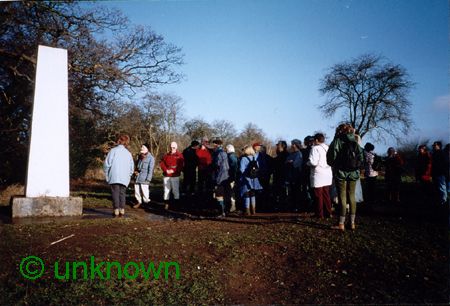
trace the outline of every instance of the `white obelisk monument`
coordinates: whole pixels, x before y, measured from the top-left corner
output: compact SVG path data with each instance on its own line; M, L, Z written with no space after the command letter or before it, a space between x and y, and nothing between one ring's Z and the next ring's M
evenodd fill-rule
M36 216L61 216L82 215L82 198L70 197L69 166L69 136L68 113L68 69L67 50L43 46L39 46L38 55L31 132L31 137L25 198L14 198L13 203L13 217Z

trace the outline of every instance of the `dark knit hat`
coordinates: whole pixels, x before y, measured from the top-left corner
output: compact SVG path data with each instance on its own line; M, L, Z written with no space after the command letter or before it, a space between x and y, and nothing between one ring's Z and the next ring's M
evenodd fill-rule
M294 139L291 141L291 145L295 145L300 151L301 148L301 144L302 144L300 140L298 139Z

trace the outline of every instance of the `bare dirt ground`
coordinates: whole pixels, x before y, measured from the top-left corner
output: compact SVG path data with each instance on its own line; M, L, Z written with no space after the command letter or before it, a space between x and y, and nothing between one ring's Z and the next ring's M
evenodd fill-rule
M261 213L248 217L237 214L223 218L215 218L214 209L204 209L202 214L198 214L199 209L179 207L167 212L162 210L157 193L150 209L127 209L125 218L112 219L108 191L101 187L79 191L84 198L85 214L80 218L11 223L4 216L0 231L0 262L4 265L0 275L0 304L149 304L387 304L439 304L449 302L448 281L449 254L448 241L448 213L446 209L419 202L413 192L402 206L394 206L381 203L372 207L359 206L357 230L340 233L330 228L338 219L317 220L307 213ZM173 274L167 279L149 280L139 277L133 280L120 279L114 273L108 281L97 278L84 280L82 271L77 272L77 279L57 280L52 272L55 262L64 263L76 261L89 262L92 255L97 262L118 262L124 265L128 262L177 262L180 268L180 278L176 279ZM34 281L23 278L19 268L22 259L31 255L38 256L44 261L46 269L42 277ZM205 207L204 203L189 203L195 207ZM50 243L71 236L55 245Z

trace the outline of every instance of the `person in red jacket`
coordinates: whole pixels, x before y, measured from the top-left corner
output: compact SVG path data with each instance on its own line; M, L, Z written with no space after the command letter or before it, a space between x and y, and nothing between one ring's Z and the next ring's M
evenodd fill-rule
M212 181L211 177L212 173L211 169L212 159L212 155L210 149L208 148L209 144L208 140L205 136L202 140L201 147L196 150L198 161L198 190L201 195L206 191L210 191L212 188Z
M387 194L387 201L392 203L400 204L400 192L401 178L403 170L404 161L393 147L389 147L387 153L388 155L385 161L385 179Z
M422 193L425 197L429 197L432 193L432 156L428 151L426 145L420 145L418 148L418 153L415 171L416 182L418 183L421 189Z
M160 166L163 172L164 199L166 211L169 207L170 194L172 191L175 202L179 200L179 180L181 172L184 166L184 158L182 154L177 149L177 142L172 142L170 146L170 151L161 159Z

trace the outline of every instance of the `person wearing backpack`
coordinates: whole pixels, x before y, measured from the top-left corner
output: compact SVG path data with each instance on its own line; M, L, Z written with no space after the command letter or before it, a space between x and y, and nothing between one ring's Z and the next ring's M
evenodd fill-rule
M255 191L262 190L262 187L258 179L259 171L259 166L257 161L255 157L255 152L251 145L246 145L243 149L243 155L240 160L239 165L239 169L241 174L239 182L240 190L240 194L244 201L245 215L256 214L256 202Z
M356 186L356 182L359 178L360 174L360 168L363 162L363 150L358 144L355 136L353 127L349 124L342 124L337 127L335 137L329 147L327 154L327 163L332 167L338 193L338 200L340 208L340 214L338 226L331 227L343 231L345 231L346 207L348 201L350 205L350 213L351 229L355 230L356 207L355 190Z
M378 175L377 169L375 162L377 158L376 154L373 152L375 148L374 145L369 142L364 145L364 174L366 187L366 191L365 198L367 203L373 203L376 199L376 193L375 188Z

